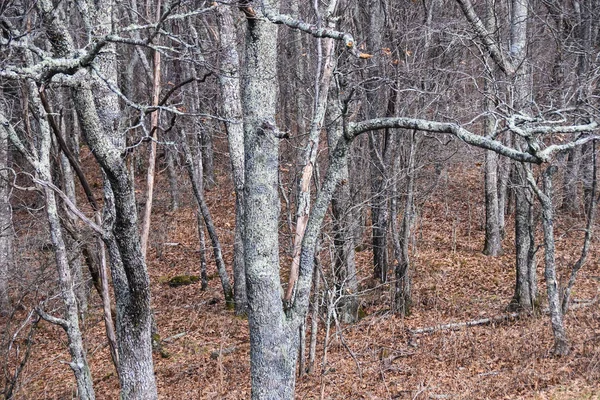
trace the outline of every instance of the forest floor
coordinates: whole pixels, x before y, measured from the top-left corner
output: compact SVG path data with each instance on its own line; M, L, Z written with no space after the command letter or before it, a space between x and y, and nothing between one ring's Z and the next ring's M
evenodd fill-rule
M505 239L505 255L493 258L482 255L484 217L482 205L483 187L481 167L474 164L454 167L433 196L420 206L415 230L413 307L410 316L400 319L389 312L390 285L374 287L371 280L371 252L367 249L357 254L364 316L358 323L331 329L326 363L323 368L324 323L320 320L315 373L297 378L297 399L600 399L600 308L598 303L568 312L565 322L573 350L569 356L557 358L551 354L553 340L548 315L526 316L494 324L412 336L409 330L504 315L512 294L515 277L512 232ZM226 309L213 261L209 262L209 289L201 292L200 283L172 288L165 283L171 276L200 273L195 208L189 193L184 192L181 209L169 212L165 170L159 174L151 234L148 267L151 276L154 310L165 351L155 354L155 370L161 399L249 399L249 341L247 320ZM68 364L66 336L60 328L41 322L35 336L31 357L24 370L16 399L70 399L76 397L76 385ZM98 399L118 399L118 382L105 339L99 297L92 292L89 314L84 327L84 335ZM223 244L226 261L231 266L234 198L229 178L219 173L219 184L206 195ZM564 218L556 222L559 273L564 277L580 252L583 222L581 218ZM586 301L598 298L600 274L598 239L595 239L588 261L580 273L573 294L576 301ZM18 316L24 318L28 310L22 310ZM544 298L545 288L540 283L540 292ZM540 282L544 272L539 266Z

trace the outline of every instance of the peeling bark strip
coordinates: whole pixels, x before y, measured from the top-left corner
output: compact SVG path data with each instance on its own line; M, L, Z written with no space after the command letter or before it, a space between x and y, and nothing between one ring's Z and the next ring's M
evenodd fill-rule
M310 213L310 184L313 177L313 171L317 156L320 135L325 117L334 64L333 58L335 46L334 40L330 38L324 41L325 52L322 54L323 43L318 42L318 61L320 81L317 74L317 94L315 99L314 110L308 141L303 156L304 165L299 188L299 196L296 214L297 218L296 229L294 238L293 257L285 300L289 302L292 298L295 285L297 279L302 241ZM329 5L328 15L332 15L337 6L337 0L332 0ZM334 22L330 19L328 28L333 28ZM323 64L323 70L320 72L320 64Z
M146 181L146 200L142 222L141 237L141 249L144 259L146 259L151 220L152 207L153 201L157 144L159 125L159 111L158 109L151 113L151 138L150 149L148 159L148 165ZM152 105L158 106L160 96L161 74L161 53L155 50L153 64L154 68L153 73L153 86ZM157 0L156 11L158 21L161 17L161 0Z

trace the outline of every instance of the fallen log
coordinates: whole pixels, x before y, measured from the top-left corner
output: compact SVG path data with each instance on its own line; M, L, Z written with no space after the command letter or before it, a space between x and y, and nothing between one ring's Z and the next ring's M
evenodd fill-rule
M434 326L415 329L408 329L408 332L412 335L429 334L434 332L447 330L454 331L460 330L467 327L481 326L505 322L507 321L516 320L523 316L532 315L531 311L523 311L521 312L515 312L498 316L461 322L436 325ZM574 300L574 304L568 309L572 310L587 307L597 303L598 299L595 298L590 300ZM545 308L540 312L545 315L549 313L549 309Z

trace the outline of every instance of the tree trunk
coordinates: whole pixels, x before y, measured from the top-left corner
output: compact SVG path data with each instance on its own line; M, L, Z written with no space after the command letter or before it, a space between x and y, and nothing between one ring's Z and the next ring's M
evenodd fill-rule
M202 153L197 155L197 163L195 164L184 132L182 131L181 143L184 151L184 155L186 162L186 166L191 183L194 195L203 218L212 243L214 256L217 269L221 282L227 307L233 307L233 294L222 253L222 249L214 223L204 197L202 158ZM200 142L198 147L201 148Z
M232 169L232 174L236 199L235 208L234 255L233 266L235 311L237 315L247 314L247 296L246 291L243 236L244 228L244 131L242 121L242 107L240 95L240 78L239 74L240 64L237 48L237 40L234 28L233 17L230 5L219 5L217 9L217 20L220 36L221 52L219 82L222 101L222 108L228 139L229 153Z
M525 185L526 166L515 164L516 170L514 175L518 181L514 184L519 187L515 192L515 237L516 259L516 277L515 292L511 304L511 308L518 309L525 309L529 310L534 307L536 300L536 280L531 281L531 277L535 278L535 267L532 274L529 269L535 265L530 259L533 246L531 232L535 228L531 226L532 214L532 199L530 193Z
M552 202L553 189L552 188L552 176L556 171L557 167L550 165L543 173L543 191L538 189L532 174L530 173L528 177L529 182L533 189L536 193L542 207L542 222L544 234L545 268L545 276L552 329L554 336L554 354L560 356L569 354L570 350L564 326L562 310L561 309L555 263L555 248L553 227L554 209Z
M416 152L416 132L412 132L410 138L410 146L407 170L407 175L406 194L401 228L397 238L394 238L396 256L398 263L395 267L395 286L393 304L394 311L402 315L409 315L412 302L412 285L409 252L409 245L414 209L415 164ZM392 221L393 225L397 223L395 216ZM396 231L395 226L392 231Z
M70 366L74 373L80 398L86 400L91 400L95 399L93 384L81 333L79 323L79 312L70 268L56 200L53 190L49 187L53 186L50 162L50 153L52 136L45 111L38 96L39 89L34 82L28 82L29 99L34 115L38 122L38 130L35 151L30 152L37 155L38 159L28 157L24 147L18 143L13 143L19 148L35 169L38 183L42 185L46 204L46 210L50 231L51 241L54 249L60 295L65 306L64 319L51 316L40 310L37 311L43 318L62 327L67 334L69 351L71 358ZM4 132L9 133L4 127L8 126L8 123L0 123ZM27 54L28 61L31 65L31 55Z
M374 268L373 276L381 282L387 282L388 258L388 251L387 246L388 238L387 234L388 230L388 166L385 153L389 152L389 136L386 132L383 138L379 134L376 138L372 133L369 138L370 149L372 162L371 179L372 200L371 209L373 257ZM380 55L382 46L382 34L384 30L385 16L383 4L380 0L369 0L367 11L368 16L367 37L367 45L370 51L375 53L370 65L372 76L379 76L382 72ZM367 116L374 119L380 110L385 108L383 90L377 90L378 83L374 81L367 85Z
M179 208L179 189L178 185L176 161L177 155L176 150L172 146L168 146L164 148L166 153L167 168L169 183L171 199L170 207L171 211L177 211Z
M485 240L483 254L491 256L497 256L502 254L502 238L499 220L499 214L498 183L497 179L498 165L498 154L493 151L485 151L485 203L486 211Z
M287 291L285 299L289 302L292 298L299 267L301 246L310 212L311 194L311 185L318 152L320 136L327 108L327 104L334 66L334 54L335 44L333 39L328 38L317 43L317 76L315 82L315 97L312 120L308 139L301 161L303 165L298 194L298 200L296 214L296 228L294 238L293 257ZM327 11L327 15L332 15L337 5L337 0L332 0ZM334 29L334 21L328 21L328 29Z
M332 199L333 230L335 253L334 272L337 295L340 299L337 310L340 320L345 323L352 323L358 321L358 283L356 273L355 253L353 231L353 220L348 169L348 160L345 158L340 177L341 182L338 186ZM325 124L327 131L330 163L334 156L333 152L339 140L343 136L342 117L342 111L339 102L339 94L332 88L332 93L329 97Z
M150 136L151 140L148 158L148 163L146 179L146 200L144 208L141 231L141 247L142 255L146 260L151 220L155 175L155 170L159 124L159 110L154 110L151 115L151 122L150 126L151 130ZM152 105L157 106L159 102L161 79L161 59L160 52L154 51L154 57L153 68ZM161 0L157 0L156 13L156 21L160 20L161 14Z
M88 87L82 85L73 91L74 102L86 140L106 175L105 190L105 220L113 235L105 241L109 251L114 290L117 307L117 334L120 366L121 398L128 400L149 400L157 398L157 394L153 367L151 337L152 314L150 304L150 294L149 279L145 262L141 252L140 235L138 231L135 195L125 161L122 157L124 144L124 140L113 133L105 133L101 127L108 125L101 124L94 102L94 96Z
M274 132L278 87L276 79L277 73L277 40L278 26L262 18L248 18L245 48L245 68L242 92L244 123L245 166L244 207L245 230L244 245L249 312L252 399L294 399L295 371L297 352L297 330L289 327L282 307L279 268L279 254L278 231L280 208L278 192L279 144ZM268 11L278 13L279 1L265 1L264 6Z
M563 178L562 209L569 212L573 213L577 211L579 207L578 192L578 182L581 159L581 149L578 147L570 150L569 149L567 162Z
M0 129L0 315L6 315L10 314L9 275L13 267L13 237L12 212L10 201L10 195L11 189L10 185L11 177L9 171L9 146L8 133L6 129ZM0 104L0 114L4 114L3 108Z

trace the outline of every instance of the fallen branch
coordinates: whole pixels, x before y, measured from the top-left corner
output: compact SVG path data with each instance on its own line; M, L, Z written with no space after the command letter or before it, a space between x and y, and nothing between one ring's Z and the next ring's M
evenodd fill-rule
M409 329L408 332L413 335L428 334L445 330L456 331L468 327L488 325L507 321L516 320L523 316L530 315L531 311L524 311L520 312L516 312L498 316L468 321L437 325L429 327L414 329ZM577 303L570 307L570 310L588 307L597 303L599 299L595 298L590 300L573 301ZM549 309L545 308L540 312L545 315L549 313Z
M171 336L161 340L165 343L170 343L187 335L187 332L182 332Z
M409 329L409 333L414 335L423 334L427 334L432 333L443 330L448 330L455 331L467 327L486 325L507 321L507 320L518 319L522 315L528 313L522 312L515 312L509 314L493 317L474 320L462 322L445 324L438 325L424 328L414 329L415 330Z

